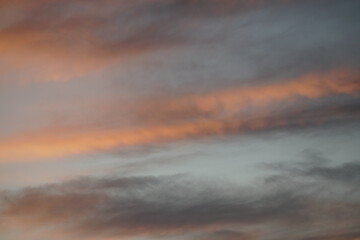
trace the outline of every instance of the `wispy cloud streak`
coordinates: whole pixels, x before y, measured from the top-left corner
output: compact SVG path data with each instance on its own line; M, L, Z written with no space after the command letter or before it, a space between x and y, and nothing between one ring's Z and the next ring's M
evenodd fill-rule
M295 239L323 239L322 236L332 239L355 239L360 236L354 229L358 223L358 196L343 199L344 191L353 191L353 184L345 185L341 192L332 182L318 181L316 177L304 179L289 176L287 171L281 170L281 175L267 179L263 188L251 190L241 186L217 182L205 181L187 176L108 178L99 179L93 178L85 178L59 184L53 184L6 194L3 202L2 223L5 224L11 220L11 224L36 226L41 229L54 224L56 231L69 231L69 239L73 233L80 238L95 235L99 237L151 236L181 234L203 231L212 232L212 236L222 236L226 239L269 239L265 236L276 237L277 231L270 231L267 227L286 229L277 239L287 239L291 235ZM221 230L228 228L246 229L251 226L257 226L257 232L245 234ZM340 166L336 168L340 172L347 172ZM303 228L308 228L308 232L296 231ZM280 179L287 178L286 182Z
M57 129L3 140L0 145L0 159L31 159L53 157L58 157L101 150L109 150L120 147L149 144L171 140L188 139L212 135L236 133L271 129L290 126L316 124L329 120L335 120L347 117L357 117L358 111L346 111L326 108L317 110L317 114L307 113L291 109L276 108L276 104L286 104L304 99L319 99L323 97L342 95L357 96L360 90L359 75L350 71L335 71L325 74L312 74L280 83L266 85L219 92L203 95L186 97L169 101L165 99L154 103L145 102L133 106L128 112L133 112L138 124L136 128L122 129L100 130L96 128L85 131L73 131L69 132Z

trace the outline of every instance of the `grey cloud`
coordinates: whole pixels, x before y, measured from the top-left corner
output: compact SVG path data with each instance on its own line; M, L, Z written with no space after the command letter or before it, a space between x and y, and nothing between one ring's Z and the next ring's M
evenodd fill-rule
M40 1L30 4L19 1L25 6L25 11L16 10L19 20L7 19L4 13L4 22L9 22L1 31L2 35L14 32L43 32L48 37L33 44L64 44L71 49L73 44L76 50L85 47L95 48L101 54L114 54L118 51L145 51L150 48L160 48L169 45L191 42L198 33L204 33L205 38L200 43L212 42L207 36L217 30L211 30L206 33L202 30L209 24L217 26L213 20L220 19L229 14L233 15L240 14L246 10L267 9L258 16L245 16L246 28L237 25L237 20L231 21L230 28L240 28L240 32L236 30L230 38L230 42L221 38L221 45L228 45L225 50L240 54L237 58L248 55L247 61L255 60L258 64L263 62L261 71L271 71L275 64L283 62L283 57L288 59L289 55L293 55L287 63L296 62L293 67L297 68L302 64L309 64L309 59L313 59L317 66L330 59L335 60L341 56L357 56L346 50L347 55L336 50L349 48L342 43L346 42L351 49L356 50L353 46L356 42L357 31L350 31L354 28L350 25L343 29L344 24L354 22L354 12L358 5L355 1L344 1L340 4L336 1L320 1L310 4L306 1L302 3L295 1L286 2L278 0L268 1L260 1L256 4L250 0L238 1L233 0L221 1L217 0L205 1L177 0L163 1L116 1L108 0L101 3L94 1L81 1ZM313 48L322 47L316 42L318 38L322 39L322 31L325 38L333 36L322 51ZM294 15L294 26L282 28L281 18L289 19L289 15ZM314 18L315 23L305 29L303 13ZM299 37L306 32L314 34L310 38L306 38L294 45L293 39ZM190 24L193 18L200 19L201 25L200 29L196 29L196 24ZM244 42L244 37L238 36L237 31L252 42ZM332 56L326 57L326 53L335 53L336 59ZM187 25L183 23L184 18L191 21ZM308 41L315 41L315 43L309 45ZM334 23L329 21L329 17L333 18ZM249 49L249 51L242 52L242 49ZM332 34L328 34L333 30L337 31ZM269 17L275 21L267 21ZM339 45L337 39L342 38ZM270 62L266 59L271 55ZM276 52L270 49L280 49ZM301 56L304 51L307 56ZM259 56L264 61L258 61ZM307 61L300 61L302 57ZM322 8L325 3L327 8ZM274 17L280 13L280 17ZM264 28L263 31L256 30ZM238 49L231 49L231 46ZM336 45L331 43L335 41Z
M349 229L349 232L345 233L324 234L317 236L300 239L303 240L355 240L359 239L360 235L360 233L358 230L354 229Z
M321 178L332 181L345 183L352 184L355 186L359 186L360 184L360 161L355 161L353 162L349 162L341 164L337 166L316 166L300 171L301 174L308 176L312 176Z
M220 239L225 240L251 240L256 239L255 237L249 234L243 232L228 230L223 230L219 231L205 234L204 233L202 237L196 238L196 240L216 240Z
M4 7L0 11L0 39L7 43L14 43L13 48L9 50L10 55L18 53L14 62L25 61L22 57L23 49L49 53L58 59L57 54L61 53L60 59L67 55L79 57L79 64L90 56L100 61L95 70L108 67L116 61L135 56L151 53L150 60L137 59L134 67L129 63L126 67L126 71L116 72L113 68L105 78L112 79L120 85L114 89L120 92L124 87L124 82L118 79L131 79L127 85L135 90L134 95L146 91L179 93L183 91L202 91L245 84L249 85L261 82L268 82L300 75L305 72L326 70L343 66L358 68L360 63L358 45L360 34L357 27L359 6L359 1L286 1L276 0L272 1L230 0L191 1L187 0L115 1L111 0L101 1L72 1L43 0L39 1L1 1ZM31 71L45 71L38 66L34 66ZM169 50L164 54L161 49ZM36 53L34 57L42 56Z
M286 175L317 179L319 180L323 180L332 184L334 183L338 183L347 185L352 188L353 187L358 188L360 181L360 161L356 160L350 162L346 162L334 165L330 159L324 158L321 154L317 153L310 153L307 157L306 161L293 164L280 163L266 164L269 168L278 170Z
M271 186L266 184L262 191L251 191L240 186L228 185L224 183L204 181L179 175L180 176L148 177L109 178L98 179L94 178L84 178L60 184L53 184L35 188L26 189L16 193L7 193L2 205L4 209L1 218L3 222L8 218L16 219L21 222L27 222L31 218L31 224L38 227L56 224L64 231L74 232L85 237L89 235L106 236L133 236L142 235L149 236L178 234L179 233L205 231L209 228L223 228L227 226L239 227L256 226L278 225L289 229L281 239L286 239L293 230L302 227L308 227L317 222L327 222L329 229L336 223L345 225L349 227L354 226L358 223L358 203L327 199L315 193L322 187L321 182L311 186L305 183L295 181L292 187L288 187L289 181ZM251 231L248 236L223 230L209 235L210 239L222 236L226 239L251 239ZM268 239L263 236L255 239ZM293 239L301 239L301 235Z
M303 202L289 193L278 194L252 199L238 191L240 189L228 189L220 187L213 187L200 184L189 179L185 181L178 177L151 178L134 178L106 180L81 180L60 185L52 185L37 189L30 189L23 192L18 196L9 199L8 207L5 211L5 216L11 216L21 219L32 218L35 224L46 224L45 221L69 223L78 216L79 224L75 224L76 228L81 229L86 232L115 235L134 235L153 232L160 233L186 231L230 223L247 224L270 221L293 222L303 218L302 213L296 209L302 209ZM282 211L285 207L289 211ZM236 190L236 194L230 193Z

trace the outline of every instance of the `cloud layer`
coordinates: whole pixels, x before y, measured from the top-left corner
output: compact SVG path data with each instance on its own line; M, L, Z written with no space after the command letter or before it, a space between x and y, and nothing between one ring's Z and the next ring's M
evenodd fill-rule
M102 150L110 150L120 147L141 145L174 140L202 137L211 135L239 133L315 124L335 120L358 117L358 112L356 107L349 110L345 107L325 106L313 108L311 104L303 104L304 100L320 101L322 99L339 96L350 96L357 100L360 91L359 76L356 71L342 70L337 70L322 74L309 74L293 79L288 79L283 83L269 84L222 91L193 96L186 96L179 99L160 99L132 104L125 110L127 114L133 115L136 125L127 129L117 129L103 130L101 125L89 130L80 132L73 129L56 129L7 140L0 143L0 159L28 159L65 156ZM124 112L118 115L123 117Z
M154 239L189 240L360 240L360 166L359 162L360 76L360 0L163 0L0 0L0 168L4 176L0 176L0 238L6 240L83 240L149 240ZM302 162L304 151L310 148L315 150Z
M290 171L278 166L279 174L266 178L263 186L252 188L231 183L198 179L186 175L153 177L103 178L83 178L59 184L52 184L3 194L2 213L2 224L21 228L35 226L40 229L48 229L51 225L50 231L69 232L68 239L73 237L84 238L95 235L101 239L108 237L155 236L166 235L170 238L181 233L185 238L194 233L205 232L210 239L222 236L226 239L303 239L357 239L360 235L356 228L359 223L359 193L357 189L358 162L351 162L336 166L332 166L327 163L311 164L305 162L297 164L298 177L291 177L292 165L287 166ZM249 233L231 232L233 228L242 230ZM352 174L348 175L348 166L352 166ZM276 229L287 229L279 235ZM344 184L341 188L336 184Z

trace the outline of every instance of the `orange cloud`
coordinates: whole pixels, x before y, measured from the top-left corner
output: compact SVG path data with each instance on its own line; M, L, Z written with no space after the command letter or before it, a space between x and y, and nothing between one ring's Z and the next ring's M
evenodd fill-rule
M146 118L137 128L104 130L94 129L85 130L63 129L50 130L8 139L0 140L0 160L5 161L59 157L121 147L147 144L171 140L175 140L245 131L251 131L281 127L293 124L316 123L324 120L303 116L288 117L286 113L281 116L274 116L265 107L275 103L293 101L298 98L317 98L340 94L357 94L360 90L360 85L357 80L359 75L350 71L340 70L322 74L311 74L281 83L269 84L262 86L248 87L197 96L186 97L169 101L156 101L157 105L152 103L144 109L144 114L149 116L151 110L153 115L174 116L181 118L182 115L188 115L187 120L173 123L165 119L158 120L156 125L148 125ZM241 114L242 110L249 106L261 110L251 115ZM331 113L341 116L341 111ZM140 114L139 109L135 109L135 114Z
M264 107L277 103L295 101L300 98L314 99L336 94L357 94L360 90L359 78L360 76L358 72L347 69L339 69L324 73L312 73L293 79L287 79L287 81L250 87L244 87L209 93L202 95L187 96L179 99L162 100L146 103L142 103L135 107L140 118L145 119L143 117L168 120L173 117L202 117L215 116L217 117L233 115L250 108L252 110L261 108L262 112Z
M109 0L101 8L97 2L75 1L82 4L83 10L79 13L72 1L46 0L30 1L0 1L0 6L4 5L4 11L0 11L0 16L6 9L12 14L3 14L0 19L4 23L0 25L0 61L3 60L2 81L6 80L7 75L23 73L23 81L61 81L83 76L107 68L116 61L142 54L154 49L163 47L165 41L146 41L142 39L151 38L149 32L145 32L146 38L142 35L145 30L136 28L129 32L118 33L122 30L117 29L103 33L102 30L110 28L115 20L109 10L118 7L113 0ZM109 34L122 35L121 39L108 41ZM55 4L62 4L61 8Z
M6 69L3 76L10 75L15 72L24 71L24 81L45 81L66 80L84 75L107 66L111 59L102 58L94 51L95 43L92 38L91 33L89 29L93 23L87 23L83 21L82 23L73 23L58 27L53 32L50 27L38 26L32 26L31 24L23 23L19 24L20 26L11 27L0 31L0 48L1 58L6 60Z
M169 0L123 1L110 0L96 1L74 0L0 0L0 46L0 59L7 63L5 67L8 75L25 71L23 79L35 81L46 81L67 80L86 75L92 72L106 68L116 59L132 56L152 50L183 42L187 37L180 34L174 36L168 29L178 28L178 20L192 16L209 16L220 14L226 14L241 11L248 7L255 7L268 2L263 0L210 0L206 1L190 0L183 1ZM127 24L128 12L138 13L131 22L143 22L140 24ZM144 17L143 12L146 16L143 21L136 20ZM167 9L166 14L162 12L163 7ZM281 0L274 0L274 2L281 2ZM166 21L162 18L166 16Z

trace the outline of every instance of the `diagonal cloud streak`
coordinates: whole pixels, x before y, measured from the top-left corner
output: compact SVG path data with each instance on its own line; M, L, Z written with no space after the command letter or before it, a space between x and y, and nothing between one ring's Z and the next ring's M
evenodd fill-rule
M312 112L310 107L306 107L305 110L283 109L276 106L282 103L288 104L290 102L297 103L303 99L317 99L341 95L357 97L360 91L359 76L356 72L340 70L322 74L311 74L278 84L273 84L243 88L204 95L185 97L181 99L156 101L154 104L148 101L131 106L127 112L134 113L134 118L138 123L137 128L123 129L100 130L95 128L88 131L75 131L53 130L7 139L0 141L0 160L5 161L15 159L29 159L59 157L90 152L108 150L120 147L148 144L173 140L190 139L214 135L256 131L299 126L304 126L349 118L358 118L357 108L332 109L326 106Z

